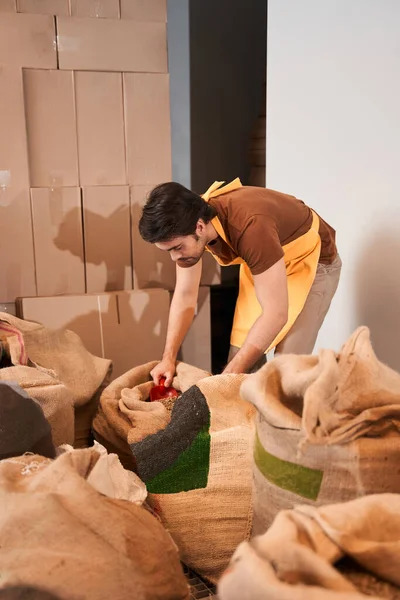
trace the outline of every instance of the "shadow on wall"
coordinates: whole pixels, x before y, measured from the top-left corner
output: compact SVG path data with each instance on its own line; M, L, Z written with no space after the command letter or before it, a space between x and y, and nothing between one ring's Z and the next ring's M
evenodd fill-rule
M356 269L356 307L357 321L370 328L373 347L379 359L394 369L400 372L400 278L397 260L400 255L400 239L397 231L382 227L373 233L364 249Z
M80 336L86 347L92 352L100 356L104 353L104 357L113 360L114 364L113 373L113 379L126 372L136 366L155 360L161 360L165 340L169 301L166 294L161 297L156 293L143 291L133 294L126 292L100 297L100 305L99 309L77 316L66 323L65 328L72 330Z
M83 210L84 236L84 252L85 262L89 267L86 274L87 291L91 292L102 288L105 291L114 291L131 287L132 277L131 270L130 223L129 207L120 205L110 216L106 217L87 209ZM71 231L81 219L81 210L77 207L68 212L60 225L54 243L59 250L68 251L75 256L82 257L81 247L71 243ZM103 269L91 269L90 265L98 268L104 265ZM91 280L95 278L95 283Z
M138 288L149 288L162 287L171 290L175 288L175 266L168 253L159 250L155 245L144 241L140 235L138 228L139 221L142 214L142 207L137 204L132 204L132 247L133 253L134 285Z

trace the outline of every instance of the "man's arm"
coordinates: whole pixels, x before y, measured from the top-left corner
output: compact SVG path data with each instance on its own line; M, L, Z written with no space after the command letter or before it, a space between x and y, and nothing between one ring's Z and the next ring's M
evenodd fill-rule
M165 376L166 380L165 385L167 386L171 384L175 371L176 358L180 347L193 320L197 301L201 275L202 271L202 260L192 267L184 268L176 266L176 284L170 309L166 341L162 361L152 370L151 374L157 386L161 376Z
M288 300L287 279L284 259L282 258L270 268L258 275L253 276L256 295L262 309L262 313L250 330L242 347L225 368L224 373L243 373L248 371L265 352L286 323L288 318Z

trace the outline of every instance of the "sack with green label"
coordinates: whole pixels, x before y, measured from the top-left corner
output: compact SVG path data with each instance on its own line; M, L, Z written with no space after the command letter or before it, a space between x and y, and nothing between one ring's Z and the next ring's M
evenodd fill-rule
M199 370L179 362L172 386L181 392L180 396L160 401L148 401L153 385L150 374L154 362L134 369L112 383L101 397L101 411L95 421L96 436L100 431L102 438L110 437L111 429L130 450L134 469L147 486L148 500L179 548L183 562L210 581L215 582L229 563L230 557L239 543L249 538L251 532L252 512L252 455L255 408L240 398L240 387L246 375L238 375L198 376Z
M400 478L396 476L400 457L400 375L379 361L373 351L368 328L362 327L357 330L343 347L339 355L329 350L322 350L318 356L281 355L243 382L241 389L242 398L254 404L257 409L253 472L253 508L253 534L260 534L266 531L279 511L292 508L299 504L322 505L350 500L367 494L391 492L400 493Z

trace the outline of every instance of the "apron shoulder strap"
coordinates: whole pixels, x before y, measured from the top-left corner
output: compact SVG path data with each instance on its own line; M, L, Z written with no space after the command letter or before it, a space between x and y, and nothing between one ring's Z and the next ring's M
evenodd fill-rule
M211 199L219 196L236 190L243 187L241 182L239 178L236 178L235 180L221 188L221 186L226 182L222 181L215 181L209 188L201 197L207 202Z

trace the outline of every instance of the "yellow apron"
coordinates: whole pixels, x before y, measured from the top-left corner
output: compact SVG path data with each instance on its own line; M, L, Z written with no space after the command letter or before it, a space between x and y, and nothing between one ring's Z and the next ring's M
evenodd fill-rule
M321 250L321 240L319 234L319 216L312 210L313 218L310 230L299 238L283 246L284 256L287 278L289 306L288 311L288 321L267 350L266 353L277 346L284 338L292 327L303 308L315 278ZM231 344L238 347L242 346L250 329L261 314L262 310L256 296L252 274L248 266L242 258L238 257L231 262L225 263L212 253L210 249L206 248L213 256L218 263L224 266L240 264L239 292L235 312L231 336ZM223 182L215 182L202 197L207 202L211 199L238 189L243 186L238 178L222 188ZM215 217L211 222L220 237L232 248L226 237L219 218Z

